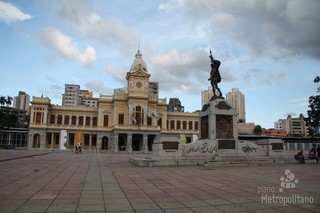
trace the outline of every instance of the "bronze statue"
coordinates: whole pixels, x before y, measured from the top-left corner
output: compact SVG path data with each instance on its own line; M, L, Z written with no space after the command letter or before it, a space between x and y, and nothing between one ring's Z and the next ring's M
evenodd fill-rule
M221 76L219 71L219 67L221 63L219 60L216 60L213 58L211 50L210 51L210 56L209 56L211 60L211 67L210 78L207 80L210 80L212 86L213 92L213 97L216 96L216 89L219 93L218 97L222 97L222 95L221 91L218 86L218 82L219 84L221 81Z

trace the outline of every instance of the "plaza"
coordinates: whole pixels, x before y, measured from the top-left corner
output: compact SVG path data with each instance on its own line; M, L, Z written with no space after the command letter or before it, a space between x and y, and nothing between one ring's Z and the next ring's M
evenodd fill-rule
M0 180L0 212L129 212L247 212L319 212L320 205L319 164L278 164L262 166L244 166L214 167L194 166L168 167L138 167L129 163L129 159L135 157L145 157L150 154L129 154L98 152L90 152L86 151L82 154L75 154L71 151L0 150L0 167L1 171Z

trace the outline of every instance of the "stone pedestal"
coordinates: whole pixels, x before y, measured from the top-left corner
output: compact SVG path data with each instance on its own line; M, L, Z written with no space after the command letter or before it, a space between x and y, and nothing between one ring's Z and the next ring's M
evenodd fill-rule
M205 110L199 113L200 119L200 140L206 139L210 141L215 141L215 145L216 145L218 149L238 149L236 142L238 138L237 127L237 115L235 111L223 98L219 97L210 101Z
M179 138L177 137L167 137L163 136L165 137L160 137L156 139L153 145L153 151L152 153L153 157L164 159L169 159L173 157L176 158L182 157L181 146L181 144L179 144Z

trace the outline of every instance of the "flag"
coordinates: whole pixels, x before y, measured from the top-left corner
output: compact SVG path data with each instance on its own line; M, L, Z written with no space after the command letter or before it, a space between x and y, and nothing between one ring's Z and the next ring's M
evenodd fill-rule
M159 119L159 117L156 112L156 111L155 107L152 111L148 106L148 116L151 117L151 116L157 118L155 119Z
M135 117L135 113L133 112L131 116L131 120L135 123L137 123L137 121Z

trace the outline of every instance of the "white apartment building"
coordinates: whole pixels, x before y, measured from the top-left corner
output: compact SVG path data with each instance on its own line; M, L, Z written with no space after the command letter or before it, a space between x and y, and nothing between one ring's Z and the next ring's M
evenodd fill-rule
M245 123L246 120L245 115L245 99L244 95L240 92L238 88L232 88L232 91L227 93L226 95L226 99L229 104L235 109L236 109L238 122L243 123Z
M201 95L202 107L207 104L208 104L210 100L213 95L213 90L211 85L210 87L209 85L208 90L203 90L201 93Z
M274 129L277 130L286 130L287 129L286 126L286 119L279 119L278 121L274 122Z
M289 136L308 136L308 130L306 126L306 121L304 120L304 116L301 114L300 116L296 118L292 118L291 114L287 116L287 119L280 119L276 122L274 122L274 129L279 130L285 130Z
M80 91L80 85L69 84L65 84L65 92L62 96L62 106L78 106L81 102L80 95L79 97Z
M23 91L19 91L19 92L18 96L15 96L14 99L13 107L16 108L23 110L27 111L26 112L26 115L29 115L29 108L30 100L30 96Z

